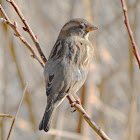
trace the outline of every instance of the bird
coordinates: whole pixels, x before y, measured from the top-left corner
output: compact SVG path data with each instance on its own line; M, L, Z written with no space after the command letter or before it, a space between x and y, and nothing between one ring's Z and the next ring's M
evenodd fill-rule
M59 34L56 42L51 52L48 60L45 65L44 70L45 84L46 88L47 104L44 115L39 125L39 130L43 130L47 133L50 129L53 117L55 113L56 109L62 102L65 98L66 96L75 94L81 87L84 83L86 79L89 69L90 64L92 61L94 50L92 43L90 42L88 38L89 34L90 31L97 30L98 28L94 26L86 20L82 18L74 18L67 22L62 28Z

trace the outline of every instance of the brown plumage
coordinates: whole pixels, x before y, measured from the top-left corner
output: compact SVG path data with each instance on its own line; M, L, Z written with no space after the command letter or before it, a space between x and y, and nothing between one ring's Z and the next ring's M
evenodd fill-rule
M66 23L61 30L61 31L55 44L51 52L49 59L45 65L44 72L46 87L47 102L47 106L42 120L39 126L39 130L49 131L54 113L56 109L59 105L65 98L67 95L76 93L84 83L88 73L89 65L91 62L93 55L93 47L91 43L88 39L88 33L93 30L97 30L98 28L93 26L87 21L83 19L79 18L75 19L73 19Z

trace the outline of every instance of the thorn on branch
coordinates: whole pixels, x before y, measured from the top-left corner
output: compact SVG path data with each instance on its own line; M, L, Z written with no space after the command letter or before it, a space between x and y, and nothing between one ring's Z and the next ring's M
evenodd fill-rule
M14 36L18 37L19 36L15 33L14 32Z
M31 55L32 58L35 58L35 55Z
M14 24L17 29L18 25L16 21L14 21Z
M35 35L36 39L38 39L37 35Z
M22 27L24 31L29 32L29 31L26 27Z

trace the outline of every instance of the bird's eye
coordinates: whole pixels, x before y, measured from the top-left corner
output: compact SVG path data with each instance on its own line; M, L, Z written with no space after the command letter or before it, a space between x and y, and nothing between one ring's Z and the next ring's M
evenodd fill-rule
M83 25L79 25L79 28L83 29L85 27Z

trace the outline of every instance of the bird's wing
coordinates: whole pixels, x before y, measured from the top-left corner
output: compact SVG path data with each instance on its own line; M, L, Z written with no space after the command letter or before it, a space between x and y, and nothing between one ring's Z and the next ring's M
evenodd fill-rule
M45 65L44 74L45 75L46 91L47 98L48 104L47 102L48 110L52 105L56 105L59 104L60 101L66 96L68 91L73 83L73 69L68 62L66 56L67 58L67 54L69 51L68 44L63 42L64 41L57 41L54 47L53 48L48 61Z
M65 83L64 78L64 70L61 65L60 63L52 62L55 63L50 66L48 62L48 66L47 64L45 65L49 68L46 68L45 79L46 87L47 103L48 108L52 106L53 105L55 105L56 101L58 104L59 100L60 100L64 97L66 96L66 92L65 94L67 88L66 84L63 83ZM50 72L49 69L50 69L52 68L52 69Z

